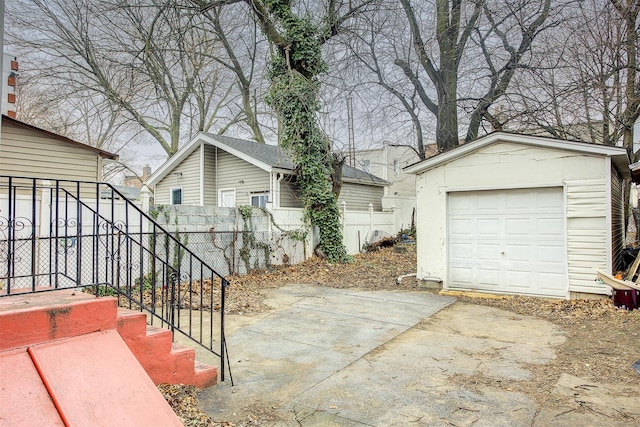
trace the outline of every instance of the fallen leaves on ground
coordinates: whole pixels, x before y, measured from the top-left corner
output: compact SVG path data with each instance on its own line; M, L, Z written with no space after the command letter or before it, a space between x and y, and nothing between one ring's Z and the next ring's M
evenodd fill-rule
M158 389L174 411L184 426L205 427L237 427L233 424L225 421L219 422L215 421L205 413L199 409L196 394L196 388L193 386L180 384L176 385L164 384L159 384Z
M568 340L557 348L556 358L543 366L531 364L530 368L534 373L534 379L501 385L537 399L540 405L557 398L552 392L561 373L607 382L637 384L639 376L630 366L635 360L640 359L640 312L623 310L615 307L609 299L589 300L553 300L520 296L512 296L485 298L458 296L458 300L470 303L491 306L524 315L540 317L562 327ZM375 252L356 255L350 263L332 265L315 258L294 266L277 266L268 271L255 271L247 275L228 277L230 285L227 290L226 313L241 314L252 314L266 311L271 308L264 303L264 289L280 287L287 284L303 284L341 288L356 288L364 290L380 290L417 289L417 283L414 277L405 278L399 285L395 280L400 276L415 272L416 264L415 246L407 245L407 251L396 252L395 248L383 248ZM244 424L216 423L198 412L194 394L190 391L183 394L177 390L171 398L180 410L185 424L189 426L222 426L263 425L268 423L262 412L249 413ZM480 374L465 378L468 384L482 384L489 381ZM493 386L499 386L495 381L491 381Z
M414 245L407 245L407 252L397 252L392 248L383 248L377 251L355 255L351 262L342 264L330 264L316 257L299 264L291 266L275 266L270 271L258 270L246 275L228 277L230 285L227 291L226 313L235 314L249 314L267 311L271 308L263 303L264 297L263 289L280 287L286 284L302 284L340 288L356 288L365 290L416 289L416 281L413 277L403 280L399 285L395 282L399 276L416 272L416 253Z

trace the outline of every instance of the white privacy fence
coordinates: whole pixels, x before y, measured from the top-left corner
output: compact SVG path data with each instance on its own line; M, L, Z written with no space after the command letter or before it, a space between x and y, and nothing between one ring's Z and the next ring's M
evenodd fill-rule
M349 255L358 254L362 249L382 232L393 236L400 230L400 226L396 222L395 209L381 212L375 212L371 203L368 211L350 211L343 201L341 208L341 218L343 242ZM270 212L276 225L272 227L272 231L276 236L280 230L295 230L304 228L302 209L292 208L270 208ZM296 254L296 261L308 258L313 254L313 250L318 242L318 233L311 233L305 246L305 257L300 259L300 254Z
M56 278L74 284L74 279L78 279L81 270L86 281L92 281L97 273L95 268L82 268L83 264L113 252L115 247L119 247L120 231L137 234L140 230L140 216L131 212L125 201L90 199L80 200L63 191L55 191L45 185L40 185L30 190L32 194L17 194L18 191L0 193L0 290L11 276L13 288L22 288L34 285L39 286L49 283L53 271L64 273ZM80 247L86 247L81 258Z

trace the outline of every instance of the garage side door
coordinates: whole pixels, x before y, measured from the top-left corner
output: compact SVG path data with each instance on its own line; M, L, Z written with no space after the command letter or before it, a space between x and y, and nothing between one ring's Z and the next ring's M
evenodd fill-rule
M564 297L567 292L563 188L540 188L536 189L525 189L448 193L448 243L449 287L482 290L504 293L516 293Z

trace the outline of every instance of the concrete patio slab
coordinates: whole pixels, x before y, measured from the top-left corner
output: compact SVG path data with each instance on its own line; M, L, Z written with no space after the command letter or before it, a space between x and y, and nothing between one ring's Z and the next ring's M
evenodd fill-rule
M367 292L327 288L317 288L300 285L290 285L273 291L269 299L270 303L278 302L282 305L255 323L246 325L227 335L234 386L227 381L200 393L200 398L206 410L216 418L222 418L233 413L238 404L263 400L268 394L269 400L282 407L292 404L296 398L340 372L364 356L417 324L420 320L433 314L452 303L456 299L423 292L397 292L389 291Z
M273 426L457 426L636 425L640 417L631 398L623 401L614 399L621 393L621 386L562 376L554 392L560 398L546 407L541 407L534 397L523 393L518 385L530 380L556 357L556 351L566 340L564 329L545 320L491 307L464 303L451 304L453 299L424 292L376 292L301 286L287 286L270 291L267 301L275 310L255 316L229 316L228 341L235 387L228 381L198 393L201 406L214 420ZM590 410L578 411L582 401L590 402ZM619 411L628 415L628 423L620 420ZM615 421L609 411L617 411ZM637 395L626 390L625 396Z

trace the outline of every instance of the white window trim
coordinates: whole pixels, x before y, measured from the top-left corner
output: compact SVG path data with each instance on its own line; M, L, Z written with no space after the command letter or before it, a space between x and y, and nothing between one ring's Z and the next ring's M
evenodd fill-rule
M181 198L181 203L179 204L184 204L184 194L183 187L181 186L172 186L174 187L170 187L169 195L169 199L170 205L174 205L173 200L173 194L174 190L180 190Z
M222 197L222 193L227 192L233 192L234 201L234 205L237 204L237 192L235 188L222 188L218 190L218 207L222 207L222 201L223 201Z

